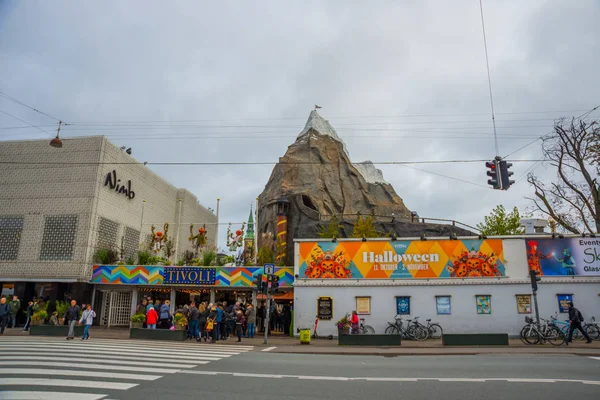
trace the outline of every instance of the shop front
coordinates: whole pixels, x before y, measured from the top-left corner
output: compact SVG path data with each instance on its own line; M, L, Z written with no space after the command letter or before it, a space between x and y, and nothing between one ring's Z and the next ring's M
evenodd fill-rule
M171 312L192 301L221 302L233 303L237 301L244 302L252 302L256 305L257 299L253 284L255 276L263 273L263 267L218 267L140 266L94 265L91 283L93 287L93 298L94 306L100 316L99 324L107 326L129 326L130 316L144 299L163 303L169 299ZM280 295L291 293L294 279L293 268L279 267L274 271L279 278Z

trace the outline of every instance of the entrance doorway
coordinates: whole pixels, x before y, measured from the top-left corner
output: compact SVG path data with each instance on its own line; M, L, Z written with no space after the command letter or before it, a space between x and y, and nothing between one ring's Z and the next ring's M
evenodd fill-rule
M130 322L132 297L132 292L118 291L100 290L97 302L100 306L100 312L99 325L108 327L115 326L129 326Z

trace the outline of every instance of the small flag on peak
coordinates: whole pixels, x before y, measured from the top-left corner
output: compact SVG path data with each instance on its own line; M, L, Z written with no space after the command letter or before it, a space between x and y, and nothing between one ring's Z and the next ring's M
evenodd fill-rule
M323 108L321 106L317 105L315 105L315 110Z

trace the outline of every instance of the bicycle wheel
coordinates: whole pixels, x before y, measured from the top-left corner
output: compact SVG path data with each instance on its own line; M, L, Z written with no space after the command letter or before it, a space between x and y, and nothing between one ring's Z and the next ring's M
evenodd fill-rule
M584 339L584 337L579 329L575 329L573 333L573 339L576 340L580 340ZM568 334L568 331L567 332Z
M369 325L364 325L362 328L363 332L361 333L366 334L375 334L375 331L373 327Z
M411 335L415 340L419 341L423 341L427 339L429 335L428 334L428 330L420 326L414 326L413 324L413 329L409 331Z
M442 327L438 324L431 324L428 328L429 336L430 338L435 339L439 339L443 336L443 331Z
M524 344L533 345L538 344L540 339L536 331L534 330L532 325L528 324L523 327L520 333L520 338Z
M396 326L391 325L387 327L384 333L388 335L392 335L396 334L396 335L398 334L398 330Z
M597 325L593 324L589 325L587 325L585 329L586 329L586 333L593 339L600 339L600 330L599 330Z
M566 338L563 332L558 328L554 326L550 326L552 327L549 327L546 333L545 338L550 344L555 346L559 346L565 343L566 343Z

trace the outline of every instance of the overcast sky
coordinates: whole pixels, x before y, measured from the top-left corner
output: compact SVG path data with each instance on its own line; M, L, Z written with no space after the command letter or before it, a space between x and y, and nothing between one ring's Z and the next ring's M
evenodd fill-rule
M134 157L141 161L276 161L295 140L315 103L323 107L320 113L331 122L347 145L352 161L481 160L495 157L479 4L477 0L437 1L317 1L285 2L111 1L93 2L0 0L0 90L50 115L74 124L61 130L64 137L106 135L113 143L132 147ZM600 104L600 3L596 0L558 1L484 0L484 9L500 154L504 156L551 130L555 118L578 115ZM498 204L526 209L531 190L525 179L520 179L531 166L534 172L551 179L554 171L530 162L514 162L516 184L507 192L488 190L484 164L415 165L421 169L473 183L466 183L402 166L378 165L409 208L425 217L448 218L475 225ZM273 166L152 166L154 171L175 185L191 190L205 206L214 208L217 196L221 198L221 222L246 221L250 203L262 192ZM0 109L53 133L55 121L0 97ZM52 137L34 128L0 130L2 140ZM521 160L539 159L539 141L508 157ZM27 124L0 112L0 127L21 127ZM589 116L600 118L600 111Z

